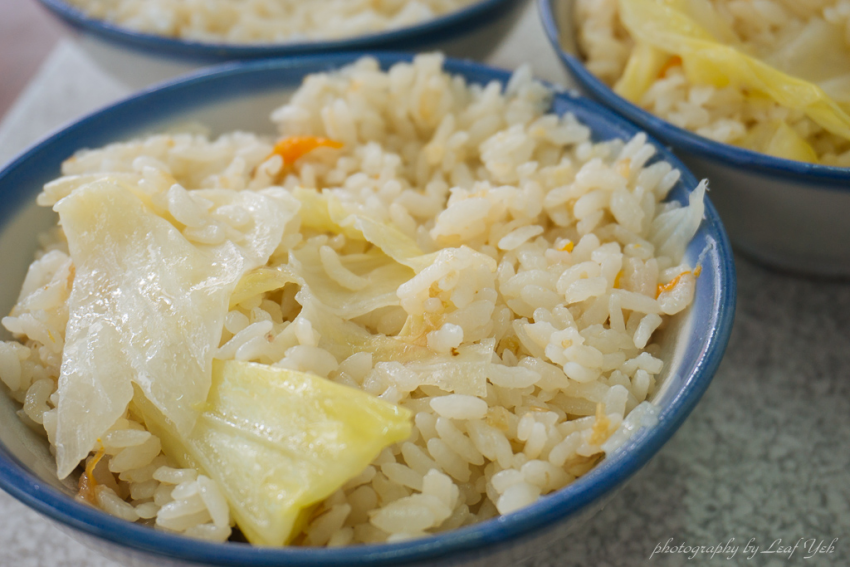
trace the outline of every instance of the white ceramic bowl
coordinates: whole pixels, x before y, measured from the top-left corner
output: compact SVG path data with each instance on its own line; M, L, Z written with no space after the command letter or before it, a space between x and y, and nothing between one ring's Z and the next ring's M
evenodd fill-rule
M585 68L575 39L574 0L538 0L540 13L548 37L567 70L585 93L669 145L697 176L709 178L712 198L736 248L753 259L779 269L813 275L850 278L850 222L846 219L850 211L850 168L839 168L787 160L713 141L673 125L622 98Z
M211 43L166 37L136 31L89 17L63 0L38 0L49 10L77 33L78 44L106 72L127 86L138 89L211 65L225 62L345 51L384 50L439 50L451 56L479 59L484 59L510 31L518 19L519 10L527 0L478 0L461 9L412 26L365 35L331 40L301 41L281 43L250 44Z
M58 481L46 441L24 426L16 414L17 406L0 392L0 488L55 521L78 538L127 565L211 565L237 567L317 567L321 566L372 567L391 565L477 565L483 567L510 566L548 546L588 520L662 447L686 418L708 386L722 358L730 334L735 308L735 278L732 254L722 226L710 201L706 203L706 218L687 250L687 260L703 267L692 308L672 319L661 337L665 367L652 400L659 410L657 426L637 432L628 442L576 482L522 510L489 521L420 540L395 544L357 546L339 549L263 548L236 543L216 544L194 540L124 521L72 499L77 485ZM145 92L85 118L30 149L0 172L0 254L5 264L0 276L0 311L9 312L37 247L36 236L56 222L53 211L34 205L43 184L58 176L61 163L81 147L96 147L193 121L208 124L215 135L237 129L275 135L269 116L307 74L337 68L354 61L356 54L305 57L227 65ZM631 138L638 130L603 107L583 98L559 92L553 100L552 113L571 112L593 131L594 139ZM448 59L445 70L476 84L507 83L510 73L471 63ZM682 176L670 197L684 203L698 181L675 157L661 147L658 157L681 170ZM384 68L412 56L384 53L377 57Z

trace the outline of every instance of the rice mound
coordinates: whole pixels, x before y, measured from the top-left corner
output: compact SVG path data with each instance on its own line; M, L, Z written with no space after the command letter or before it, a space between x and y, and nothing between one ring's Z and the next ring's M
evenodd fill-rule
M654 425L656 409L650 402L664 367L655 332L691 304L699 272L683 262L684 250L702 222L705 181L692 192L688 207L664 200L681 175L665 161L651 161L656 151L642 133L629 140L591 141L591 131L570 115L547 114L552 93L521 67L504 89L496 82L482 87L443 72L441 55L421 55L384 73L371 57L336 72L312 75L272 117L282 135L322 136L344 143L343 149L321 148L287 166L272 152L274 140L238 131L213 139L197 134L158 135L80 152L63 164L64 177L47 185L38 202L50 207L74 188L109 174L136 183L151 195L153 206L192 242L209 242L240 226L240 210L212 207L196 190L255 191L277 186L304 199L336 198L344 213L391 226L428 254L395 291L381 295L344 264L375 248L343 229L337 233L309 228L299 216L289 222L268 265L303 269L304 283L240 298L227 314L217 358L251 361L313 373L408 408L416 415L412 437L388 449L319 507L295 545L325 546L398 541L456 528L515 511L575 481L641 427ZM87 463L99 483L93 503L112 515L195 537L224 542L232 533L227 503L215 482L194 470L177 468L138 417L127 412L102 440L104 455L90 455ZM74 268L60 227L55 228L30 268L16 306L2 324L18 339L0 344L0 379L23 406L20 419L55 443L58 397L57 390ZM353 323L361 334L393 336L433 352L433 360L405 362L347 350L332 337ZM351 301L326 305L316 275Z
M259 43L279 43L351 37L411 26L460 9L470 4L473 0L176 0L67 0L69 4L82 10L90 17L107 21L136 31L202 42L246 44Z
M770 99L749 97L745 91L733 86L719 88L709 85L691 84L680 65L671 65L654 81L638 103L641 107L675 125L716 141L736 145L757 126L779 120L785 122L814 149L821 164L850 168L850 141L826 130L799 110L784 107ZM708 0L739 38L744 49L757 56L775 51L815 18L842 29L846 49L850 49L850 2L846 0L791 1L787 0ZM618 0L575 0L575 16L578 44L590 72L612 87L622 75L635 42L620 20Z

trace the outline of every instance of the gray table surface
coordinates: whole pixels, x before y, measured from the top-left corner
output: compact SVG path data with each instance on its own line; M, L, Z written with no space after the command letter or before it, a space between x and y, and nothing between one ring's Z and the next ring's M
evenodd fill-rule
M737 256L739 306L727 354L706 396L674 437L593 520L572 535L524 563L524 567L584 566L592 567L648 565L671 566L694 564L787 566L792 565L850 565L850 343L850 285L778 274ZM128 89L102 73L74 44L62 42L0 126L0 163L64 122L127 94ZM120 564L97 555L4 493L0 492L0 567L115 567ZM511 34L488 61L510 69L529 60L538 76L563 84L568 84L540 29L531 4ZM805 548L812 540L833 551L812 556ZM719 546L729 550L715 554L694 548ZM793 555L770 552L799 544Z

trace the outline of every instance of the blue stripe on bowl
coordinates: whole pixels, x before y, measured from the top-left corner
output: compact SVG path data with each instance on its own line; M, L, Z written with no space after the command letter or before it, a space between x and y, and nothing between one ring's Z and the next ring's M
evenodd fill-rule
M253 567L286 565L290 567L407 565L493 553L529 539L596 506L647 463L680 426L706 390L722 358L731 331L736 301L735 271L729 242L714 208L707 199L705 221L689 247L688 256L695 259L704 249L703 269L691 315L694 326L689 336L680 374L667 377L673 385L662 398L663 406L657 427L642 430L616 453L576 482L529 507L500 518L420 540L388 545L370 545L336 549L262 548L233 543L214 544L165 533L117 519L91 507L80 504L33 475L0 443L0 487L32 508L61 523L132 552L194 564ZM173 120L189 109L260 91L278 90L298 84L306 74L337 68L358 59L362 54L336 54L222 65L136 95L86 117L26 151L0 173L0 225L5 224L24 204L32 201L43 183L58 176L61 162L81 147L98 147L146 129L147 124ZM551 106L556 113L571 112L593 130L596 140L633 137L639 129L596 103L567 93L557 93ZM466 61L446 60L445 69L474 83L507 82L510 73ZM659 157L682 171L682 177L671 196L683 202L698 182L676 157L657 143ZM406 54L386 53L375 55L384 68L413 57Z

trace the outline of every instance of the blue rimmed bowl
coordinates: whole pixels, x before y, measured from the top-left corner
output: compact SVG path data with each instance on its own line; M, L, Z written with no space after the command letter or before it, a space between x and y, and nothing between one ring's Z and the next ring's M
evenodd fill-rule
M711 140L671 124L621 97L586 68L576 41L576 23L574 19L574 0L538 0L539 11L547 36L563 64L584 93L633 122L670 146L698 176L709 178L712 198L737 249L757 261L782 270L818 276L850 278L850 222L846 219L850 209L850 168L833 167L782 159Z
M0 487L100 551L126 564L201 565L252 567L285 565L289 567L417 565L511 565L555 542L597 512L620 487L653 457L684 421L707 388L719 364L729 338L735 307L735 276L731 250L722 225L712 205L707 203L705 221L686 252L690 262L703 265L692 308L671 320L662 339L665 370L652 401L658 408L659 424L639 432L583 478L523 510L473 526L412 542L333 549L267 549L237 543L215 544L193 540L122 521L72 499L76 486L59 483L46 441L25 427L15 414L16 406L6 395L0 395ZM0 252L5 264L0 280L0 310L8 310L13 304L36 246L36 235L56 222L53 212L36 206L35 199L43 184L59 175L61 162L82 147L95 147L192 121L207 123L215 134L235 129L274 134L268 115L297 87L306 74L338 68L358 58L355 53L225 65L139 94L87 117L31 148L0 172ZM638 129L594 102L566 93L557 93L551 110L559 114L570 112L593 130L595 139L631 138ZM507 82L510 73L471 63L448 59L445 69L474 83ZM659 156L683 172L670 197L684 203L698 181L673 155L661 147ZM377 57L384 68L412 56L385 53Z
M51 12L79 33L81 47L105 70L129 87L140 88L209 65L231 61L292 56L345 51L382 50L440 50L454 56L482 59L494 49L517 21L517 12L528 0L477 0L464 8L415 25L372 34L329 40L300 40L295 42L243 44L205 42L166 37L137 31L90 17L64 0L38 0Z

